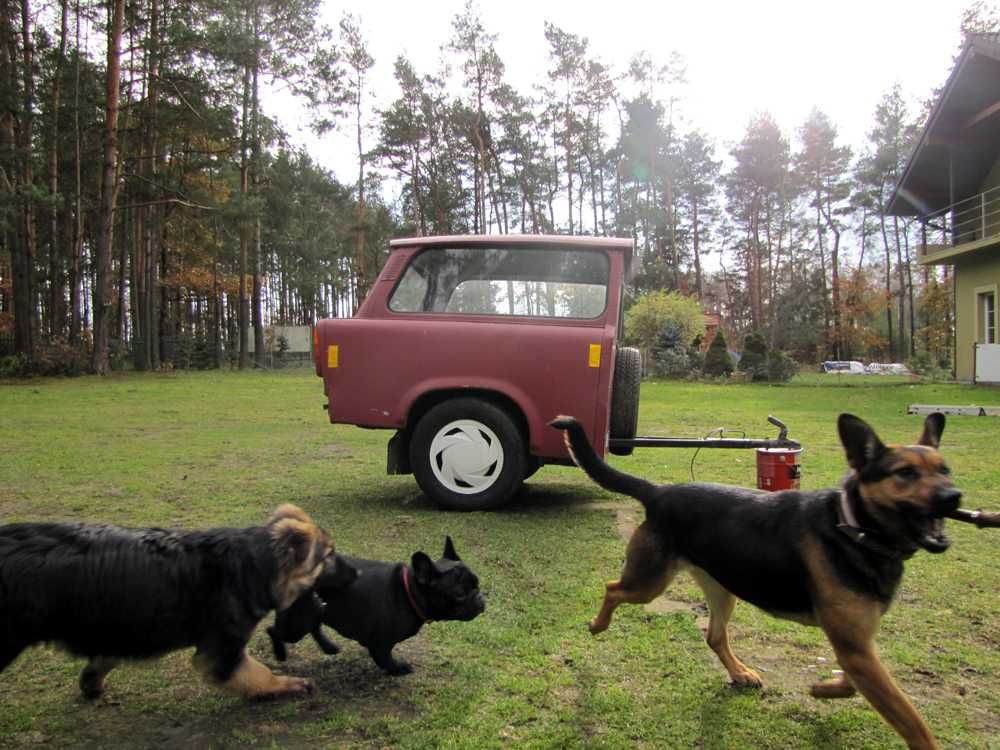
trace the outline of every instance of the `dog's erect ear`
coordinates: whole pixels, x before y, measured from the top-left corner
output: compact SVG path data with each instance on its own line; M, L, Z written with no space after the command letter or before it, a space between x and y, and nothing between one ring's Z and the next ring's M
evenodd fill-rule
M918 441L919 445L932 447L936 449L940 444L940 440L945 424L945 416L941 413L936 412L927 416L925 420L923 431Z
M300 508L293 504L283 504L277 508L271 517L269 523L275 523L283 519L294 519L306 523L312 524L312 519Z
M337 553L328 558L323 571L316 581L314 586L329 589L339 589L349 586L360 576L360 572Z
M452 540L450 536L446 536L446 540L443 555L444 559L455 561L460 561L460 558L456 551Z
M849 465L855 470L859 471L884 453L886 448L874 431L866 422L853 415L845 413L838 417L838 430L841 441L845 449Z
M426 585L439 576L439 572L433 561L422 551L418 551L411 556L411 563L413 568L418 582L422 585Z
M294 569L307 560L313 549L318 539L318 529L314 524L286 517L272 523L271 528L274 553L279 562L280 567L287 571Z

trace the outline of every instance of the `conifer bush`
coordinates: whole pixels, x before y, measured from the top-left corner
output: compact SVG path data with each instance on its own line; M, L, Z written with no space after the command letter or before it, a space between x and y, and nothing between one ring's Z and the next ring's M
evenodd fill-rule
M768 360L767 347L764 337L759 332L752 332L746 336L742 355L738 364L738 370L747 373L750 379L754 381L763 381L768 379Z
M733 371L733 362L731 357L728 352L727 345L721 328L716 334L706 354L703 372L706 376L723 377L728 377Z

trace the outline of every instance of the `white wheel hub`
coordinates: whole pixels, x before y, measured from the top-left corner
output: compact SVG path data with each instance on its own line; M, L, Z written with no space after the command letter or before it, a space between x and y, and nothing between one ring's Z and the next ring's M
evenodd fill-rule
M503 468L503 451L499 438L489 427L475 420L464 419L451 422L443 427L435 434L430 446L430 465L436 479L448 490L461 494L475 494L485 491L499 479Z

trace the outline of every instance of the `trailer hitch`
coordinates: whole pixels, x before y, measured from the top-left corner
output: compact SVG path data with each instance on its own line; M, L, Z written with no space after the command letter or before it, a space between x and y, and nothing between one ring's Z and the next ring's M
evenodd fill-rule
M777 439L723 438L685 438L663 437L644 437L609 439L609 448L649 447L670 448L714 448L745 449L768 448L801 449L800 441L787 439L788 428L780 419L768 414L767 421L780 429Z

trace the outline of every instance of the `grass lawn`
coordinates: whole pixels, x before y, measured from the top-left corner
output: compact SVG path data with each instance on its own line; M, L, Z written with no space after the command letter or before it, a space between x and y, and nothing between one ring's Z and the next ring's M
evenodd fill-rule
M81 699L75 681L83 663L47 646L28 650L0 676L0 747L246 747L426 748L430 747L869 748L901 747L899 740L862 698L822 703L808 697L808 685L836 667L821 631L774 619L741 603L732 622L734 649L766 679L763 691L733 689L702 637L706 611L695 586L682 576L654 608L622 607L610 629L594 639L585 628L601 600L604 582L619 575L626 533L639 504L601 491L576 468L544 467L511 506L497 513L447 514L428 505L411 478L384 474L387 433L327 424L320 381L305 369L278 373L202 373L27 381L0 386L0 521L75 520L186 527L258 525L280 502L298 503L331 531L341 552L398 561L420 548L438 557L447 533L480 577L488 600L486 614L469 623L434 623L396 649L417 671L402 678L385 677L357 644L339 639L345 650L331 659L303 640L279 671L313 678L319 690L312 698L252 703L216 691L198 680L185 650L155 662L121 666L110 675L107 697L94 705ZM939 557L921 552L910 561L897 601L883 621L879 642L884 660L946 748L997 748L1000 739L1000 532L949 523L953 548ZM803 488L833 486L846 471L835 428L836 414L847 410L868 419L886 442L914 442L923 418L905 415L907 404L1000 405L1000 390L912 383L898 379L804 376L784 387L649 382L643 386L640 433L700 437L719 427L759 438L776 435L765 416L776 414L802 444ZM1000 508L999 419L949 416L942 447L969 507ZM632 457L612 459L622 469L660 481L711 480L752 486L755 474L752 451L638 449ZM275 665L261 627L250 646L260 660Z

